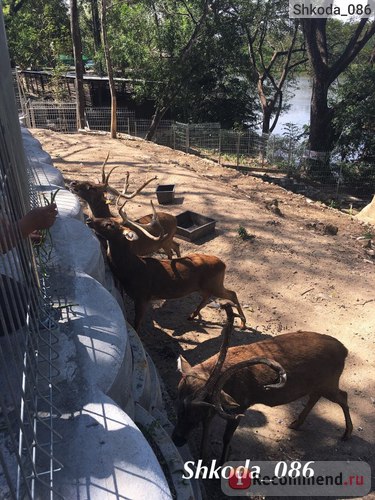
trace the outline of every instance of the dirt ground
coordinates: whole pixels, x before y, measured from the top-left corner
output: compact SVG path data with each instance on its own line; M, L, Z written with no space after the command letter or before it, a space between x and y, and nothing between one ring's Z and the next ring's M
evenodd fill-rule
M366 253L364 235L375 232L375 227L361 224L350 216L274 185L184 153L131 138L110 139L108 135L65 135L49 131L35 130L34 134L53 158L55 166L61 170L67 183L73 180L94 179L100 176L100 167L109 150L108 166L121 165L112 175L111 184L121 190L125 172L130 171L131 187L135 187L151 176L157 175L158 179L127 205L128 216L135 218L150 212L150 199L156 201L155 190L157 184L176 184L176 199L174 205L166 205L158 209L175 215L189 209L217 220L216 233L194 244L179 240L183 254L197 252L217 255L227 264L226 287L236 291L247 317L248 330L241 331L237 322L231 345L245 344L298 329L326 333L339 339L350 350L340 387L348 392L350 409L354 427L353 438L346 442L339 441L345 425L342 410L338 405L325 400L319 401L300 431L289 430L287 426L302 408L304 400L272 409L258 404L248 411L233 439L231 459L276 460L290 459L309 460L363 460L375 466L375 364L374 328L375 322L375 259ZM182 353L193 366L218 351L224 315L217 308L207 307L202 311L202 321L191 322L186 319L199 300L196 294L180 300L156 302L149 310L140 335L153 359L171 397L175 399L179 378L176 372L176 358ZM212 459L219 456L222 421L218 418L212 429L211 449ZM328 223L338 228L337 235L325 234L323 229ZM243 241L237 232L240 225L253 237ZM197 431L189 442L197 459ZM220 498L220 490L214 488L209 496ZM272 203L276 198L281 214L277 214ZM133 310L129 300L129 316L132 321ZM375 498L371 492L366 498Z

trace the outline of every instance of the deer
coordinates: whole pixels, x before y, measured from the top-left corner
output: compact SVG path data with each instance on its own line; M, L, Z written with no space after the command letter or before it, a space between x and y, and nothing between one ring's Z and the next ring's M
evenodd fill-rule
M121 193L109 185L109 179L112 173L119 166L115 166L106 174L105 169L109 156L109 152L101 168L102 179L100 183L96 183L89 181L72 181L70 184L71 191L87 202L90 208L93 217L98 218L106 218L113 217L104 193L108 192L118 197L128 200L132 199L144 189L148 184L157 179L156 176L148 180L132 193L128 194L129 180L129 172L126 173L126 178L123 191ZM136 224L146 225L151 234L157 235L154 232L161 227L154 222L152 213L133 221L127 218L127 224L131 226L138 235L139 239L132 243L132 251L138 255L148 255L162 248L170 260L173 256L173 252L180 258L180 245L173 239L177 229L177 221L175 216L164 212L158 212L158 220L163 229L165 235L163 239L156 240L152 240L144 236L142 232Z
M306 406L289 427L296 430L300 428L311 410L321 397L338 404L343 410L346 425L342 440L350 439L353 428L347 400L347 393L339 388L339 380L343 371L348 351L340 341L328 335L306 331L301 331L286 333L273 338L255 342L251 344L228 348L229 338L233 329L234 314L230 305L225 304L227 319L222 331L222 342L219 353L193 367L181 355L178 360L178 369L182 377L178 386L177 411L177 422L171 437L177 447L186 444L189 433L202 422L203 426L200 453L205 457L208 440L208 431L212 418L217 414L226 420L220 464L225 462L232 437L237 428L245 410L257 403L272 407L290 403L305 396L309 397ZM273 381L275 371L278 379Z
M184 297L194 292L199 292L203 298L188 319L192 320L200 314L201 309L209 302L211 296L226 299L232 302L237 309L240 317L242 330L246 328L246 319L235 292L224 287L224 283L226 264L216 256L201 254L190 254L183 257L170 260L140 257L132 252L130 243L138 238L137 233L113 219L95 218L87 221L88 226L108 241L108 254L110 266L115 276L129 296L133 299L135 306L135 316L134 323L135 329L138 333L146 309L149 302L154 299L172 299ZM154 236L149 233L145 227L141 225L142 233L154 241L164 235ZM118 212L126 219L122 206ZM152 202L150 203L156 220L157 216Z

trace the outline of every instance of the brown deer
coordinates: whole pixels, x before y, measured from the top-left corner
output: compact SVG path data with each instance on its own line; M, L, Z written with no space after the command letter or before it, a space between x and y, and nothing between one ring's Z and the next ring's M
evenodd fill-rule
M132 193L127 193L129 185L129 172L127 172L123 192L121 193L109 185L109 179L112 172L118 167L113 167L106 175L105 170L109 155L109 152L102 166L102 183L96 183L89 181L75 181L71 182L70 187L71 191L87 202L94 218L106 218L113 217L108 204L105 194L107 192L127 200L132 199L151 182L158 177L154 177L148 180ZM132 251L138 255L148 255L162 248L171 260L174 252L180 258L180 245L173 238L177 229L177 220L174 216L164 212L157 212L159 222L164 231L164 238L156 240L152 240L144 236L138 225L145 225L149 232L155 236L159 235L155 231L159 230L160 226L155 223L152 214L145 215L133 222L127 218L127 223L138 234L138 239L131 244Z
M274 338L228 349L229 337L233 327L233 314L231 307L226 305L227 321L224 327L222 345L219 353L192 368L184 358L179 358L178 367L182 375L178 388L178 417L172 438L177 447L185 444L190 431L202 422L203 426L201 453L204 454L208 439L208 428L211 420L216 412L227 421L223 439L223 448L220 462L225 462L230 441L245 410L258 402L271 407L289 403L304 396L309 396L306 406L297 418L291 423L290 428L297 429L302 425L308 414L320 398L324 397L340 405L344 413L346 429L341 439L347 440L351 435L353 427L347 401L347 393L339 389L339 380L343 370L348 351L339 341L330 336L318 333L301 331L283 334ZM274 370L278 373L279 379L277 383L272 382Z
M116 277L135 304L135 329L138 331L148 303L154 299L171 299L183 297L195 292L200 292L202 300L188 319L192 319L200 314L200 310L209 302L211 296L227 299L234 303L240 315L243 330L246 326L246 320L235 292L224 288L225 265L217 256L198 254L193 254L171 260L160 260L153 258L143 258L134 254L131 250L129 242L136 240L138 236L135 232L123 226L113 219L94 219L88 221L88 225L108 241L108 253L110 265ZM156 239L154 235L148 234L149 238ZM142 228L146 236L147 230ZM122 208L119 213L123 215Z

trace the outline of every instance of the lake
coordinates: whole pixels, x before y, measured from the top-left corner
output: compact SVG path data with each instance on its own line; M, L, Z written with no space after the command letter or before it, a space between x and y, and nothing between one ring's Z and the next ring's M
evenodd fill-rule
M275 129L272 133L281 135L284 131L283 126L287 123L292 123L301 128L306 124L309 124L310 116L311 85L311 79L307 76L299 76L296 80L296 86L293 85L290 89L292 96L287 102L290 106L289 110L281 114Z

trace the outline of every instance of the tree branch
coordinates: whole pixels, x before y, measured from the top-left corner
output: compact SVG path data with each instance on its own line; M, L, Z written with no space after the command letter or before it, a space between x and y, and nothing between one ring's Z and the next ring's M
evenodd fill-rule
M278 94L279 96L279 102L276 114L273 121L272 125L270 128L269 133L271 134L276 126L276 125L278 121L282 106L283 94L281 90L280 91Z
M348 43L341 56L332 67L330 71L329 80L331 84L349 65L353 61L356 56L366 44L375 33L375 22L374 20L363 35L363 37L359 40L364 27L367 22L367 18L363 18L359 23L354 33Z
M197 24L197 22L192 13L189 7L185 1L186 0L182 0L182 2L184 6L190 17L195 25Z

